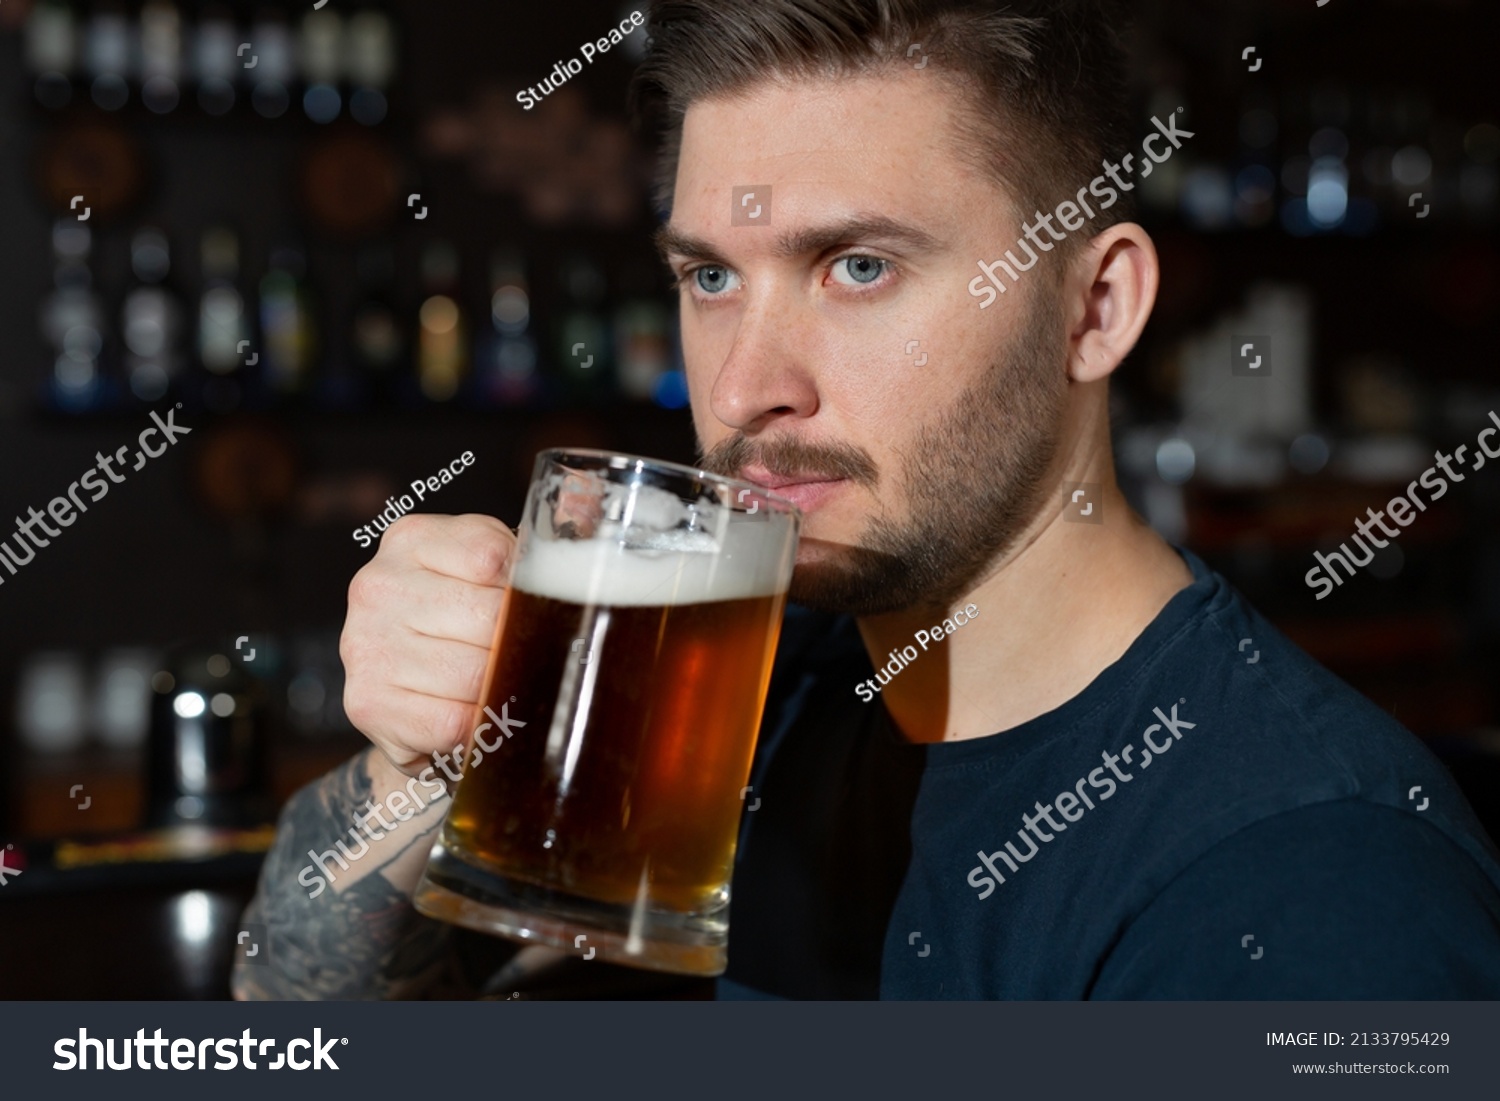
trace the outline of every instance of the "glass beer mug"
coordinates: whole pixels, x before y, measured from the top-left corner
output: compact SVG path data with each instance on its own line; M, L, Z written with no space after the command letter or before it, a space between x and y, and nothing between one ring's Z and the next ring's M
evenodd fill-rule
M795 557L801 515L792 503L756 487L673 464L588 450L552 450L538 455L463 775L413 901L419 912L471 928L643 968L699 975L722 974L727 960L729 886L742 804Z

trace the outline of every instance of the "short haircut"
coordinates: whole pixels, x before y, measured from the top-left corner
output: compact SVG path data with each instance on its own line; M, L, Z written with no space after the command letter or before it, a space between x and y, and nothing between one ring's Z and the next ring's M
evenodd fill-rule
M930 75L953 82L967 109L959 112L959 155L1009 192L1017 218L1028 219L1034 210L1050 210L1098 176L1104 159L1122 154L1129 139L1122 19L1114 0L1022 0L1009 4L963 0L652 0L648 23L649 49L631 87L631 108L638 124L657 132L662 144L653 197L663 210L671 207L685 114L696 101L733 96L770 77L815 78L872 73L898 66L914 67L912 46L920 44ZM1128 194L1090 223L1090 234L1135 217L1132 197Z

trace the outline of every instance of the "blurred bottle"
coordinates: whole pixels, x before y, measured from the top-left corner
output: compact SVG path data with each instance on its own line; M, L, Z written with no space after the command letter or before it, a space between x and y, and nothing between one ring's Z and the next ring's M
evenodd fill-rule
M458 303L459 257L452 245L443 241L432 241L424 248L421 261L423 299L419 312L417 360L417 376L422 393L429 401L447 402L457 394L467 369L466 326Z
M1416 212L1424 201L1434 207L1428 214L1442 217L1441 204L1434 201L1438 190L1433 177L1433 158L1430 151L1432 123L1431 105L1425 94L1413 91L1404 91L1394 97L1393 108L1396 147L1391 162L1391 220L1398 225L1414 225Z
M305 284L305 259L301 250L290 244L272 249L269 269L260 282L260 313L262 344L260 359L264 381L274 397L286 398L302 394L308 389L313 370L315 341L311 307Z
M298 26L296 49L297 62L305 84L302 100L303 113L315 123L324 124L332 122L342 112L342 97L339 87L344 71L344 20L342 14L331 5L322 9L308 12Z
M200 242L200 267L202 278L198 307L198 356L207 376L204 380L204 404L214 412L226 412L238 406L244 396L245 380L254 375L252 364L259 365L259 355L252 338L249 311L238 287L240 265L238 237L230 227L219 225L206 230Z
M69 412L89 412L112 405L118 387L104 373L102 358L105 346L104 307L94 290L90 259L93 238L89 227L71 218L62 218L53 223L52 240L55 291L40 304L39 325L55 357L48 382L47 400L50 407Z
M155 114L167 114L176 108L180 100L180 87L182 76L182 26L178 8L168 0L148 0L141 10L139 31L142 87L141 91L142 103Z
M1277 186L1275 146L1279 125L1274 109L1275 99L1267 93L1256 91L1245 96L1242 100L1238 131L1238 151L1234 167L1233 196L1235 220L1243 227L1257 228L1270 224L1275 218Z
M572 401L594 401L608 394L610 387L610 357L608 343L608 330L602 310L606 287L602 272L592 260L580 255L565 260L561 269L565 303L559 320L555 359L564 394Z
M93 7L86 25L83 48L83 66L93 102L105 111L118 111L129 101L129 81L132 74L132 56L131 27L122 5L106 2Z
M659 298L652 297L650 277L641 271L630 271L624 282L625 298L614 313L617 388L620 395L633 400L650 401L655 395L663 377L671 368L667 310Z
M363 247L356 260L359 297L352 319L352 347L356 370L362 376L366 390L380 403L389 402L395 395L407 340L395 302L396 263L390 244L380 243Z
M137 747L145 741L148 729L151 693L148 680L159 665L156 658L150 650L126 648L107 651L102 657L97 671L94 698L94 728L101 742L112 749L127 749Z
M184 312L180 297L166 284L171 268L169 240L164 232L154 227L142 227L131 239L131 268L135 283L124 298L122 309L122 335L126 350L124 362L129 389L141 402L152 403L163 397L182 372L180 338Z
M362 125L374 126L384 121L388 113L387 91L396 71L396 34L392 20L386 12L375 6L365 6L350 16L347 23L344 49L345 71L350 88L349 107L351 116Z
M60 753L79 748L86 739L88 718L85 705L87 698L85 669L82 655L72 651L47 651L34 654L26 660L21 671L17 699L16 727L24 744L35 752Z
M191 33L190 49L193 73L198 83L197 98L202 110L212 116L224 116L235 106L237 96L233 85L243 64L238 52L240 38L230 10L222 4L209 4L204 6L198 22Z
M298 87L292 34L281 12L270 9L262 9L256 13L250 36L252 48L241 61L243 78L251 85L251 102L256 113L265 118L276 119L285 114Z
M1500 216L1500 128L1488 121L1469 126L1463 138L1465 159L1460 176L1460 196L1467 216L1471 222L1480 226L1492 226Z
M1364 235L1374 231L1377 219L1377 209L1358 176L1350 170L1350 162L1356 151L1353 144L1354 115L1351 92L1341 84L1320 88L1314 95L1309 109L1312 129L1307 148L1309 164L1307 207L1309 222L1318 230L1338 230L1346 234Z
M33 78L33 93L38 103L55 111L66 106L73 100L73 81L77 73L79 46L79 25L71 6L54 0L43 0L30 12L25 31L25 59L27 70Z
M532 333L531 297L525 273L524 256L518 248L506 247L495 252L490 265L490 325L483 328L476 351L476 387L481 404L516 407L525 407L539 403L543 396L536 342Z

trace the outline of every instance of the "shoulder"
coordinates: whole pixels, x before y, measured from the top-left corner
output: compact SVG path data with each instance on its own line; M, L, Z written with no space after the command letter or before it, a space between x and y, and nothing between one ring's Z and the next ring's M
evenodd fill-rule
M1161 744L1159 733L1146 743L1146 726L1176 714L1196 724L1161 758L1151 762L1151 798L1140 802L1139 830L1154 832L1156 887L1216 845L1263 822L1319 806L1343 803L1345 815L1374 814L1380 809L1427 832L1440 833L1487 868L1497 869L1495 849L1446 769L1423 742L1382 709L1327 670L1261 616L1218 575L1208 572L1209 594L1164 646L1155 651L1125 697L1141 745ZM1424 813L1414 813L1415 803L1425 801Z
M1105 998L1190 998L1403 999L1500 997L1500 893L1494 863L1465 849L1453 836L1417 813L1358 798L1310 805L1260 820L1220 841L1181 872L1130 922L1103 962L1091 996Z

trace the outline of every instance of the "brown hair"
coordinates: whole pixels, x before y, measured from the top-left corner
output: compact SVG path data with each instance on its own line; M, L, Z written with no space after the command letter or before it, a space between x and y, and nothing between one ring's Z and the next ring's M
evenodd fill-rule
M685 112L697 100L733 95L768 77L834 77L917 63L907 53L918 42L929 59L928 71L950 80L965 93L968 110L961 113L959 154L1009 191L1018 217L1029 218L1033 209L1049 210L1100 174L1102 159L1122 153L1129 135L1119 17L1111 0L1025 0L1005 5L967 0L652 0L648 22L649 50L631 85L631 110L639 123L659 132L662 144L654 197L663 210L671 206ZM1131 197L1127 194L1091 223L1090 234L1134 217Z

